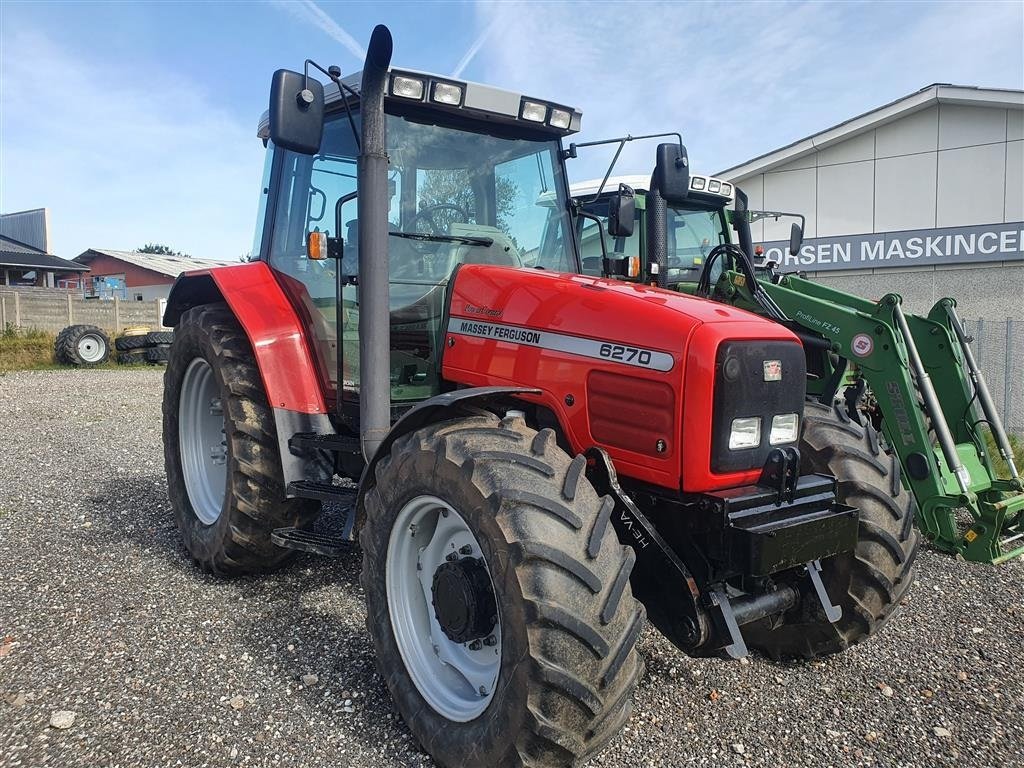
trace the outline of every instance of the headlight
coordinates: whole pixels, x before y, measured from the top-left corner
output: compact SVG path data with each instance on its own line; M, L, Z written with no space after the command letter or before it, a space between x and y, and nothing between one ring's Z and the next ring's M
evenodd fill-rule
M757 417L736 418L732 421L728 445L730 450L738 450L756 447L760 444L760 437L761 419Z
M522 119L534 122L544 123L547 118L547 107L545 104L524 100L522 103L521 115Z
M702 190L705 188L706 180L702 177L694 177L691 182L691 188L695 190Z
M708 192L713 193L719 193L721 186L721 182L717 180L709 180L708 185Z
M562 129L568 129L571 122L571 114L564 110L556 109L552 109L549 122L551 126Z
M421 100L424 92L424 84L422 80L405 76L396 75L392 77L392 91L393 95L405 98Z
M790 414L782 414L774 416L772 420L769 441L771 445L775 445L793 442L797 441L798 435L799 418L797 414L794 413Z
M432 99L434 102L456 106L460 105L462 98L462 88L452 84L439 82L434 84Z
M732 196L732 186L726 183L722 183L720 191L721 194L727 196Z

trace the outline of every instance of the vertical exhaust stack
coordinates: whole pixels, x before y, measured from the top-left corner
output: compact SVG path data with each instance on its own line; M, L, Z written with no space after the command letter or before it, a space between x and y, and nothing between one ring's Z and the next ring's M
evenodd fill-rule
M374 27L368 46L361 82L361 145L357 169L359 231L358 236L359 255L360 367L360 416L362 452L366 461L370 461L390 430L390 333L388 235L388 158L386 152L384 98L393 48L392 35L385 25Z
M656 284L664 289L667 285L667 203L661 192L656 173L652 178L646 201L646 238L648 245L648 254L649 264L657 266Z

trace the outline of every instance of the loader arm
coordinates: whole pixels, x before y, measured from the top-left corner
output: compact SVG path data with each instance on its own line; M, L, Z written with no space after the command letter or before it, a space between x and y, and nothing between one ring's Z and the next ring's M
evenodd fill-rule
M918 526L939 548L978 561L997 563L1023 555L1024 495L1019 477L1001 479L977 427L986 421L946 304L939 302L927 317L903 313L901 296L889 293L876 303L790 274L759 278L758 283L798 328L822 339L827 344L808 345L808 356L820 355L819 381L808 381L808 390L829 403L840 389L863 381L873 398L881 431L899 459L904 482L918 499ZM735 305L758 311L742 274L726 271L718 283L716 293ZM956 522L956 509L967 508L975 521L966 531ZM920 365L925 376L915 376L915 365Z

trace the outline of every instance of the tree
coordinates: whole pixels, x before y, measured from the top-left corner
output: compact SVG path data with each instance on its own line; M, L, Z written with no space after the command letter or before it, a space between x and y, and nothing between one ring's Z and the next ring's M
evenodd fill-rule
M172 256L190 258L189 254L182 252L176 251L164 244L151 243L147 243L136 251L139 253L144 253L148 254Z
M438 205L452 205L457 207L474 221L476 208L474 203L475 195L471 185L469 172L464 169L433 169L426 172L422 185L418 189L418 209L422 211ZM495 183L496 205L496 227L510 235L507 217L513 212L519 187L510 179L497 176ZM447 232L449 223L467 220L448 207L431 215L439 233ZM419 227L424 230L429 230L429 224Z

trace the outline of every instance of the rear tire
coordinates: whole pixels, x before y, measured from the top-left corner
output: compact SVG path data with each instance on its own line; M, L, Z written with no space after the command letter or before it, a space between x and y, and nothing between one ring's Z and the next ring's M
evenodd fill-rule
M375 647L377 663L400 712L415 737L441 766L574 766L607 745L632 714L632 695L644 668L635 646L644 624L645 610L632 596L628 579L636 555L619 541L610 522L611 500L599 497L585 476L585 457L572 459L557 446L553 430L533 431L520 419L477 414L428 426L398 439L376 468L375 483L364 495L366 519L360 538L364 553L362 583L367 596L367 625ZM495 667L496 683L486 691L490 699L482 712L448 720L422 693L404 658L410 654L408 634L398 642L389 602L390 558L399 537L416 536L420 528L409 528L401 521L411 502L434 496L457 511L479 544L496 600L500 635L500 664ZM452 668L425 653L417 674L449 675ZM393 610L406 611L404 602Z
M320 512L320 502L286 498L275 423L248 338L230 310L223 303L193 307L182 315L164 376L163 421L164 453L170 498L186 549L201 568L224 576L273 569L289 559L295 552L275 546L269 537L275 528L290 526L302 527L312 522ZM224 453L214 461L208 453L217 447L215 437L202 442L197 424L210 426L218 411L222 413ZM315 467L322 480L332 476L326 465L319 464ZM215 501L223 493L219 508ZM223 473L222 486L216 481Z
M110 357L111 343L109 337L102 329L96 326L79 324L66 327L60 331L55 342L55 358L58 363L80 366L88 366L99 365L106 362Z
M146 333L129 335L122 335L115 340L115 346L117 351L124 352L143 349L150 345Z
M854 552L830 558L822 562L822 579L832 602L842 608L842 617L835 625L828 622L812 590L807 586L801 606L785 616L783 625L773 630L767 620L744 627L746 643L774 658L794 656L808 659L840 652L878 632L891 618L913 581L913 565L921 540L913 525L916 507L912 496L902 487L898 459L884 450L872 425L863 425L851 420L843 404L830 408L819 403L805 403L801 472L834 475L838 480L838 501L860 509L859 539Z

